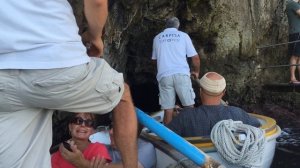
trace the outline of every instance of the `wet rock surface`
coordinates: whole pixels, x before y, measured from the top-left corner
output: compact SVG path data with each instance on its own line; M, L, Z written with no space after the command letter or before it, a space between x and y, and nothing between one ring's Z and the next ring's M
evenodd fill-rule
M282 134L277 139L277 145L274 158L273 161L272 168L299 168L300 164L300 128L284 128Z
M282 134L276 139L277 143L277 144L273 161L271 168L299 168L300 164L300 120L299 113L296 111L292 109L288 109L284 107L272 104L266 104L268 105L263 105L263 107L260 112L264 112L264 115L274 118L279 126L280 126L282 130Z
M280 151L281 150L288 152L292 154L298 155L300 158L300 128L286 128L282 129L282 134L277 139L277 147Z
M283 150L277 148L275 152L275 154L271 168L299 168L300 164L299 157L300 159L300 156L298 155L293 154L295 153L290 153Z

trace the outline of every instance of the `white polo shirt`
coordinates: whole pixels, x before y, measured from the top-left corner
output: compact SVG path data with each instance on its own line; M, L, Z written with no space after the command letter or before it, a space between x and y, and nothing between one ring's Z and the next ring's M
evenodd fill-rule
M157 66L158 70L157 79L159 82L161 78L175 74L185 74L190 75L190 70L189 66L187 62L187 57L192 57L198 54L197 53L188 34L178 30L175 28L167 28L156 36L153 41L153 45L152 58L153 60L157 60Z
M67 0L8 0L1 3L0 18L1 29L0 30L0 69L45 69L69 67L89 62L89 58L86 53L86 49L82 43L81 38L78 34L78 27L71 7Z

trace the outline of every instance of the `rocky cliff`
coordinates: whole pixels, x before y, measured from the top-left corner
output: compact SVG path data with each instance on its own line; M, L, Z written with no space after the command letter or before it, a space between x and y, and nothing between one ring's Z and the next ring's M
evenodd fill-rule
M208 71L216 71L224 75L228 82L227 97L230 102L243 103L256 103L261 96L259 90L263 84L273 82L284 82L288 81L288 69L259 69L266 66L281 64L288 64L288 58L286 52L287 46L285 45L274 48L257 49L257 47L267 44L272 44L287 41L287 20L284 11L284 0L274 1L240 0L242 1L230 0L213 1L205 0L187 0L183 1L173 0L172 1L158 0L147 1L143 0L137 1L131 0L110 1L110 12L105 35L106 52L105 57L113 66L127 75L128 80L134 82L134 84L141 84L155 81L155 68L150 61L152 46L152 41L155 35L164 29L164 23L165 19L171 16L176 16L181 20L181 25L180 29L188 33L192 39L195 46L201 57L201 75Z
M287 45L281 45L274 47L257 48L266 45L287 42L288 32L287 19L285 13L285 0L270 1L266 0L163 0L109 0L109 16L105 30L105 53L104 58L115 68L124 73L129 84L131 84L135 101L138 105L147 104L157 107L157 86L155 76L155 66L152 65L150 60L152 47L152 41L155 35L164 29L164 23L166 18L173 16L177 16L181 22L180 30L187 32L192 39L195 46L201 57L201 75L208 71L215 71L224 75L228 83L227 92L225 99L232 103L247 107L252 105L263 104L268 100L279 95L280 99L273 99L270 103L277 104L281 101L286 101L287 108L293 109L295 103L293 99L294 94L288 95L282 100L282 92L277 92L270 97L270 93L265 91L262 86L272 83L287 83L289 79L288 67L276 68L263 68L272 65L279 65L288 64L289 58L287 55ZM70 0L77 18L78 24L82 30L86 25L83 15L81 0ZM144 99L139 97L144 93ZM148 92L150 88L153 92Z

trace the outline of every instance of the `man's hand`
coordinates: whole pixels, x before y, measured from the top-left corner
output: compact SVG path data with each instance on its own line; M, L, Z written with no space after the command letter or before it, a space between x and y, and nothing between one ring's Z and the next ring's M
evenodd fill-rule
M197 72L192 71L191 74L191 78L194 79L194 80L199 78L199 73Z
M104 46L103 41L100 35L98 37L94 38L92 37L88 31L87 31L82 34L82 40L84 45L86 46L87 50L87 54L91 57L101 57L103 54Z
M88 168L102 168L107 167L108 163L107 164L106 159L102 158L101 159L98 155L97 157L93 157L91 161L90 162L90 167Z

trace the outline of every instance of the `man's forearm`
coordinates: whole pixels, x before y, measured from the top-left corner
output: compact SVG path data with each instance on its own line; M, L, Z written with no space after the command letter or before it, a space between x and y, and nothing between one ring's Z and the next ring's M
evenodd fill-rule
M191 58L192 60L192 72L196 73L197 74L197 78L198 78L200 71L200 60L199 55L197 55Z
M102 32L105 25L108 14L108 9L107 0L84 0L84 11L88 24L89 28L89 32L92 37L90 38L98 38L102 36Z
M132 101L129 88L127 84L125 84L125 90L122 98L118 105L115 108L113 112L114 126L114 134L116 142L116 144L119 150L120 150L124 168L137 168L137 120L135 110Z

